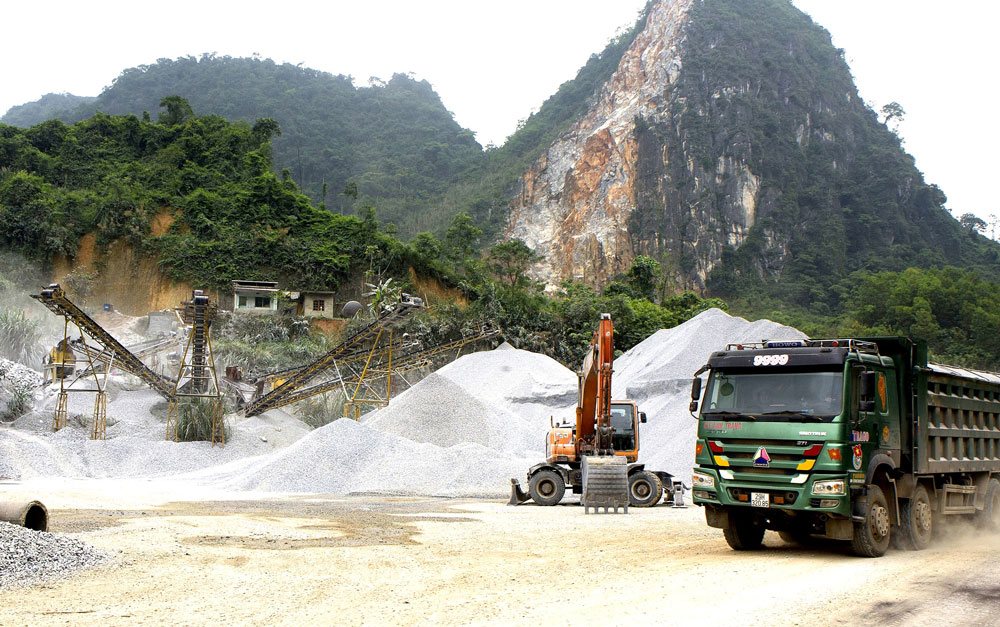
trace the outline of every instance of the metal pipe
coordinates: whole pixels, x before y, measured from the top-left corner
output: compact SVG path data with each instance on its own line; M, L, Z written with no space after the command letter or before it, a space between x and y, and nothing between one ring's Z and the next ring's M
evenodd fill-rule
M0 502L0 521L13 524L37 531L48 531L48 513L46 508L40 501L14 502Z

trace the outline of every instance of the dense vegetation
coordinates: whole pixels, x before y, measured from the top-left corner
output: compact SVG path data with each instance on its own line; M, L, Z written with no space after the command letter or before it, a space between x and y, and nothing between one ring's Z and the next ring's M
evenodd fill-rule
M129 116L96 115L71 127L55 119L28 129L0 126L0 243L38 260L48 260L58 253L73 257L82 234L94 231L101 247L121 238L157 257L169 275L214 288L237 278L293 277L301 288L335 289L373 251L399 266L402 244L378 231L372 210L366 211L363 219L332 214L311 206L288 175L279 177L271 171L270 139L279 129L271 119L231 123L218 116L195 117L183 99L166 97L160 123ZM167 208L178 217L167 233L154 237L151 228L154 215Z
M69 118L71 112L96 101L96 97L82 97L66 93L60 94L50 93L43 96L38 100L13 107L0 118L0 122L10 125L28 128L47 120L59 118Z
M459 127L429 84L398 73L385 83L374 78L370 87L356 88L352 78L257 58L218 57L207 54L199 58L160 59L151 65L127 69L100 95L58 115L65 122L72 123L90 118L96 112L142 115L144 111L156 111L162 97L176 93L189 101L194 111L252 123L265 117L276 120L282 132L272 139L277 172L286 169L312 202L340 214L352 215L364 205L378 205L382 222L392 222L409 235L444 225L457 210L444 217L439 207L447 191L483 159L482 150L471 131ZM54 117L50 107L35 112L47 117ZM12 125L27 116L19 115L3 121Z

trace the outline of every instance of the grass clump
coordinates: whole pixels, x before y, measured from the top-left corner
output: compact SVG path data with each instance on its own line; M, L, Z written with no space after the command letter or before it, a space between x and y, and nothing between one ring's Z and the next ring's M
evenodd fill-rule
M37 320L27 317L23 312L0 308L0 356L23 364L27 364L37 360L37 356L41 353L40 325Z
M228 441L231 435L231 428L224 420L224 408L211 398L194 398L180 401L178 407L178 424L177 431L178 441L188 442L197 441L212 441L212 424L217 412L222 425L224 441ZM215 439L219 440L218 432Z

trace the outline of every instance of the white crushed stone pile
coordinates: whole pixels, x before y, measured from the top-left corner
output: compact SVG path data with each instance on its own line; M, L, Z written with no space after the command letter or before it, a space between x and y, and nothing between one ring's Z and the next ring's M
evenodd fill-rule
M640 410L647 412L648 422L640 427L640 459L651 469L668 471L689 486L694 460L694 448L698 424L689 411L691 383L694 373L704 365L712 352L724 349L728 343L758 342L765 339L799 339L807 337L796 329L767 320L751 322L711 308L677 327L658 331L614 361L612 398L629 398L638 402Z
M297 439L310 430L279 409L251 419L235 421L231 416L232 436L224 447L213 447L207 442L170 442L165 439L165 406L161 412L153 408L164 404L163 399L150 389L114 394L107 407L108 423L106 441L89 440L89 430L93 413L93 394L71 394L69 398L69 426L56 433L0 427L0 479L30 479L42 477L101 478L126 477L162 477L189 472L247 457L269 453L288 442ZM55 401L54 395L40 416L50 425Z
M547 431L550 415L557 419L573 417L578 393L577 374L548 356L514 348L506 342L495 350L469 354L441 368L437 373L459 385L469 394L488 404L502 406L535 424L542 425L541 437Z
M71 575L81 570L97 566L109 560L110 556L77 539L59 534L35 531L0 521L0 589L23 585L27 585Z
M438 373L432 373L412 387L393 399L388 406L365 416L364 423L367 427L422 443L429 443L445 447L466 443L474 443L496 452L520 452L539 449L544 438L530 422L504 408L502 404L482 402L464 388Z
M351 493L376 493L457 497L474 496L500 497L509 491L509 478L523 475L529 464L536 460L505 455L477 444L463 443L449 448L418 442L378 430L349 419L341 419L314 431L294 444L269 456L233 463L218 472L209 470L192 476L222 487L247 490L346 494Z
M577 391L576 374L549 357L503 345L497 350L471 353L436 371L393 399L387 407L363 416L361 424L342 419L317 430L280 453L243 464L232 464L213 480L241 489L305 492L374 492L444 496L502 496L508 492L510 477L522 477L529 466L542 460L549 417L568 418L573 415ZM211 470L201 475L211 477Z
M42 374L35 370L19 363L4 358L0 358L0 384L22 388L34 388L40 386L43 381Z

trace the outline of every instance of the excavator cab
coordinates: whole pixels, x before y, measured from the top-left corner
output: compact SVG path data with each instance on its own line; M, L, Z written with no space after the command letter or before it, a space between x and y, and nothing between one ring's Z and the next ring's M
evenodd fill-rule
M638 412L635 403L627 402L612 401L610 416L611 427L613 428L612 445L616 455L624 455L631 462L635 462L638 456L639 442L638 423L644 421L645 416L644 412Z

